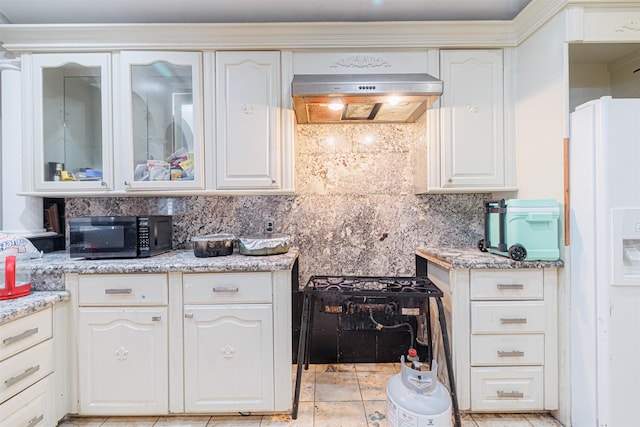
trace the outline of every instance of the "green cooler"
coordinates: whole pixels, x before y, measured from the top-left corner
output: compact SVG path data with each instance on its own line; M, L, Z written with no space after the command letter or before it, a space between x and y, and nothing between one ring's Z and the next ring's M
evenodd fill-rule
M559 206L555 199L501 199L501 200L484 201L485 213L485 238L478 242L478 246L481 251L509 257L515 261L554 260L559 259L559 242L558 230Z

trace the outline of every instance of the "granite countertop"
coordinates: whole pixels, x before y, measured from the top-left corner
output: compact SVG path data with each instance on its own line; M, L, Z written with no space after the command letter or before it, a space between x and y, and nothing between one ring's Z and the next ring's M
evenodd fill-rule
M49 306L69 299L70 295L68 291L62 290L57 291L32 291L29 295L13 299L0 301L0 325L36 312L44 309Z
M63 275L70 273L103 274L116 273L152 273L175 272L219 272L242 271L264 271L287 270L292 268L299 254L299 249L291 248L286 254L263 256L245 256L238 253L227 256L200 258L195 257L192 250L177 250L147 258L121 259L89 260L78 258L70 258L68 252L59 252L44 254L41 259L32 260L32 286L39 290L64 290Z
M486 268L499 269L522 268L560 268L564 266L563 260L549 261L515 261L507 257L497 255L487 252L481 252L477 247L443 247L421 247L416 250L415 254L446 268L470 268L479 269Z
M68 252L59 252L44 254L40 259L31 259L32 277L32 291L29 295L15 299L0 301L0 325L41 310L52 304L68 300L71 296L65 288L63 275L69 273L147 273L170 272L220 272L243 271L270 271L291 269L299 255L298 248L291 248L286 254L263 256L245 256L237 253L227 256L200 258L195 257L192 250L178 250L148 258L97 260L88 260L70 257Z

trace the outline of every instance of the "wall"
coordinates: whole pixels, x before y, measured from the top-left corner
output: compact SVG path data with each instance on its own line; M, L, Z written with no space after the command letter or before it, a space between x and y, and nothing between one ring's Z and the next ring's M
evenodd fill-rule
M294 245L300 248L300 284L304 285L311 274L415 275L414 252L416 247L423 245L475 246L483 233L482 201L490 195L482 194L444 195L414 195L413 190L413 161L418 135L424 135L424 121L415 124L353 125L296 125L296 196L228 196L161 198L110 198L66 199L66 216L165 213L174 215L175 233L174 248L189 248L191 236L230 231L237 235L260 232L264 218L275 218L277 231L291 234Z
M565 42L567 28L565 13L559 13L516 48L516 142L518 198L555 198L560 204L562 213L564 206L564 138L569 137L568 126L569 113L568 108L568 46ZM553 415L564 425L570 425L570 325L569 310L570 293L568 268L559 269L558 286L559 409ZM568 266L569 251L561 244L561 257ZM561 214L559 242L563 242L564 218Z

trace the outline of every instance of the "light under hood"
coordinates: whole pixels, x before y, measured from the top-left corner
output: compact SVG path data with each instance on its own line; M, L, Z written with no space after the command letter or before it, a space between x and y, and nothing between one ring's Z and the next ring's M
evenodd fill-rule
M302 124L311 123L410 123L415 121L441 96L443 89L443 82L434 77L426 74L365 74L295 75L292 84L292 96L297 122Z

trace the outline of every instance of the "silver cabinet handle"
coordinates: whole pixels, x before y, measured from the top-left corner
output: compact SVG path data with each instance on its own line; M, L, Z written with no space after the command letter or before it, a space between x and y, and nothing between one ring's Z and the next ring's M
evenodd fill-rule
M498 389L497 393L497 397L508 398L522 398L524 397L524 393L515 391L507 392L499 390Z
M498 289L516 289L520 290L524 289L524 284L498 284L496 285Z
M122 294L130 294L132 293L132 289L128 288L119 289L115 288L110 288L112 289L105 289L105 294L109 295Z
M27 338L38 333L38 327L34 327L36 328L29 329L17 335L3 339L3 345L9 345L17 342Z
M44 415L42 414L40 415L35 417L30 420L29 421L26 425L26 427L33 427L35 426L44 419Z
M185 313L185 318L193 318L194 316L194 314L192 313Z
M31 367L26 370L22 373L14 377L12 377L4 381L5 387L9 387L18 382L39 371L40 367L40 365L36 365L36 366Z
M500 323L503 324L526 324L527 322L527 318L500 318Z
M151 320L155 322L160 321L161 321L161 316L152 316Z
M515 351L497 351L498 358L499 357L524 357L525 352L521 351L513 350Z
M212 290L212 292L239 292L239 288L237 287L213 287Z

